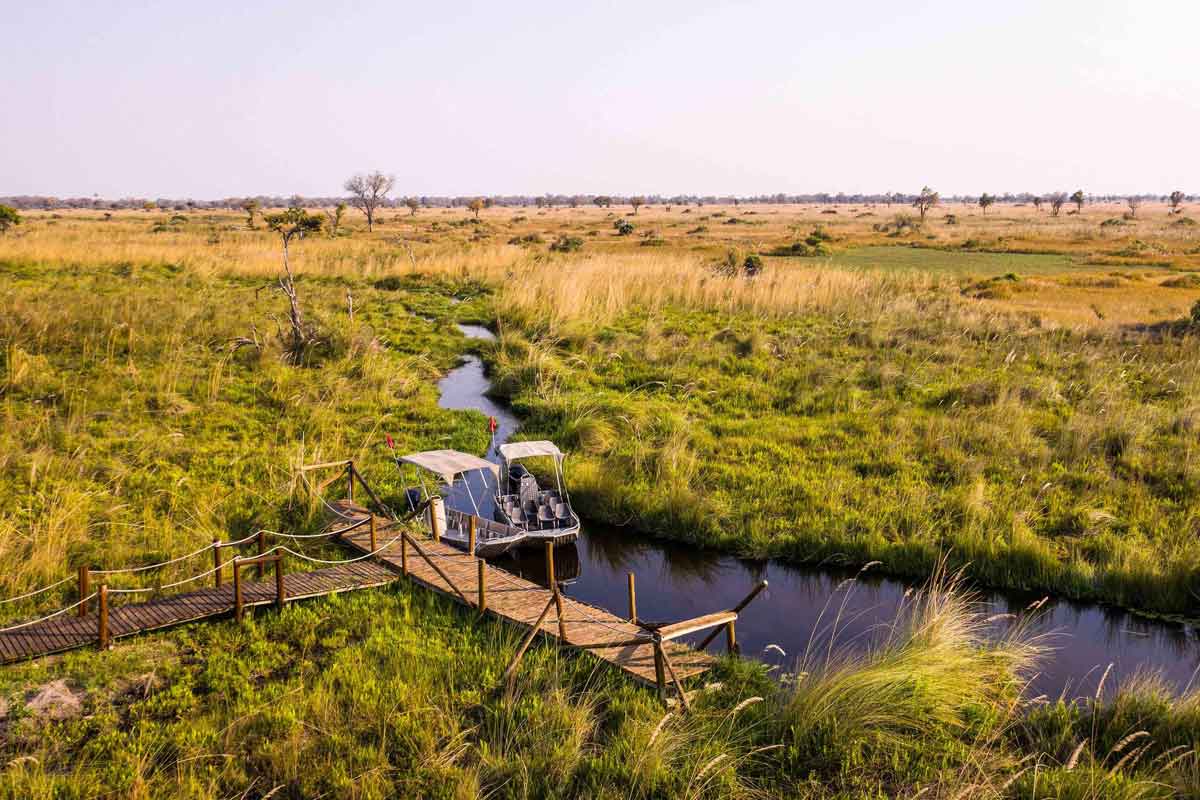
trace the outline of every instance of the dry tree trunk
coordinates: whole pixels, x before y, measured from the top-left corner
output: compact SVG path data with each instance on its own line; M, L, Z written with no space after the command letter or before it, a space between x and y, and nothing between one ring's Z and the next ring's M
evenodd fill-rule
M280 288L289 300L290 310L289 314L293 341L292 346L293 358L298 359L308 342L308 338L303 326L303 322L288 257L288 247L290 236L285 236L283 240L283 263L285 274L279 278Z

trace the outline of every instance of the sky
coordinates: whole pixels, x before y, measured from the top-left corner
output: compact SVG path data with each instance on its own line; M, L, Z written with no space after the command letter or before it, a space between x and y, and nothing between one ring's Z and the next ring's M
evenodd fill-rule
M1070 191L1097 193L1200 191L1200 161L1193 150L1200 127L1200 56L1194 45L1200 14L1197 0L917 0L685 2L340 2L333 0L164 2L42 0L8 3L0 18L0 194L214 199L254 194L332 196L352 173L377 169L395 175L398 195L918 192L926 184L946 194Z

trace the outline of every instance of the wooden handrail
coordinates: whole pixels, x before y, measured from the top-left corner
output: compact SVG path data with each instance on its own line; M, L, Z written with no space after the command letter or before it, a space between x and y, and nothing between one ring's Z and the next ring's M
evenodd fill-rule
M306 472L321 469L336 467L343 467L352 462L348 459L334 461L302 466L299 469L300 472Z
M541 613L524 638L512 660L503 674L502 683L511 691L512 681L515 677L516 669L533 639L540 630L541 626L555 603L552 597L544 607Z
M733 611L722 611L663 626L656 631L663 641L669 641L698 631L736 621L738 614Z
M762 580L749 592L745 598L730 610L736 614L740 614L760 593L768 587L768 581ZM697 650L703 651L713 640L720 633L719 629L713 631L700 642L697 646ZM731 637L730 641L735 644L735 642Z

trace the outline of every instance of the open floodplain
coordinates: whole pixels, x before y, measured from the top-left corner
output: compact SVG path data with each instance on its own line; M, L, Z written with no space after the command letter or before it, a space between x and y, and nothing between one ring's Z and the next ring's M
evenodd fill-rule
M439 381L469 354L485 364L493 398L521 424L516 438L550 438L568 452L567 477L576 509L603 534L583 542L588 559L608 558L618 579L629 550L652 539L710 557L834 569L808 607L781 609L773 623L784 642L790 625L819 616L802 650L726 660L692 685L692 713L662 709L653 694L588 658L537 644L526 654L514 694L494 691L521 635L405 584L258 613L250 621L200 624L0 669L0 793L14 797L846 797L1162 798L1200 794L1200 700L1183 669L1166 679L1102 659L1061 697L1033 690L1061 643L1033 618L997 639L995 611L972 592L1030 599L1017 615L1068 600L1144 625L1186 625L1200 615L1199 465L1200 231L1189 209L1085 205L1078 214L1011 204L935 207L923 221L905 205L726 205L388 210L370 233L357 218L290 243L298 301L313 337L298 355L288 342L288 301L278 290L280 237L240 213L193 211L33 211L0 238L0 559L0 598L65 581L45 595L0 606L0 628L75 602L75 569L158 563L262 528L311 535L328 522L317 493L296 471L301 464L350 458L390 502L403 494L384 436L402 452L445 447L482 455L491 445L485 413L440 406ZM891 587L886 618L867 626L836 594L865 566ZM173 566L111 577L114 588L156 587L191 574ZM495 341L466 339L456 323L487 326ZM641 616L671 616L646 587ZM575 592L598 603L604 594L582 575ZM1181 636L1180 661L1196 662L1194 637ZM706 592L703 571L687 576L692 592Z

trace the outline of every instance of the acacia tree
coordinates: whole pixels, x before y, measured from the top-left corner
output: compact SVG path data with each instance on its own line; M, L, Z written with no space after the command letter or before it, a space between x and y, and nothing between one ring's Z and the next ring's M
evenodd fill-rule
M420 206L419 201L413 197L406 198L405 204L410 212L410 216L415 216Z
M1032 201L1036 211L1040 213L1042 209L1043 199L1041 196L1033 196Z
M473 213L476 220L478 220L480 212L484 207L484 202L482 198L474 198L468 205L468 209Z
M388 193L393 189L395 180L394 176L375 171L367 174L356 174L345 182L344 189L351 194L350 202L366 215L369 231L373 230L373 225L377 209L384 204Z
M940 195L929 187L925 186L912 202L912 206L918 210L920 215L921 221L924 222L928 211L940 203Z
M247 214L247 227L252 230L256 229L255 217L260 209L260 205L258 201L254 199L249 199L242 204L242 208Z
M338 202L329 217L330 221L330 229L329 234L331 237L336 236L348 207L347 203L343 202Z
M1049 195L1048 200L1050 204L1052 216L1059 217L1061 210L1068 198L1066 192L1056 192Z
M6 205L0 205L0 234L6 233L12 227L21 223L22 219L16 208Z
M986 215L989 207L993 205L996 201L995 197L985 192L978 198L978 204L982 210L983 214Z
M289 314L291 329L291 341L288 348L289 359L294 363L299 360L314 337L304 324L289 261L289 243L295 237L303 238L306 234L319 232L323 226L324 215L314 215L301 208L292 207L283 212L263 216L269 230L277 232L281 237L284 274L278 278L279 287L289 300Z
M639 207L645 204L645 198L641 196L636 196L631 198L629 201L634 213L635 216L638 212Z
M1185 199L1185 193L1179 190L1174 190L1168 197L1168 203L1171 215L1180 213L1182 204Z
M1130 210L1130 218L1136 218L1138 210L1142 204L1142 198L1135 196L1130 196L1126 199L1126 203Z
M1070 196L1070 200L1075 204L1077 213L1081 213L1085 202L1085 197L1083 189L1078 190Z
M598 207L602 207L607 208L611 206L612 200L610 196L597 196L593 199L593 203Z

